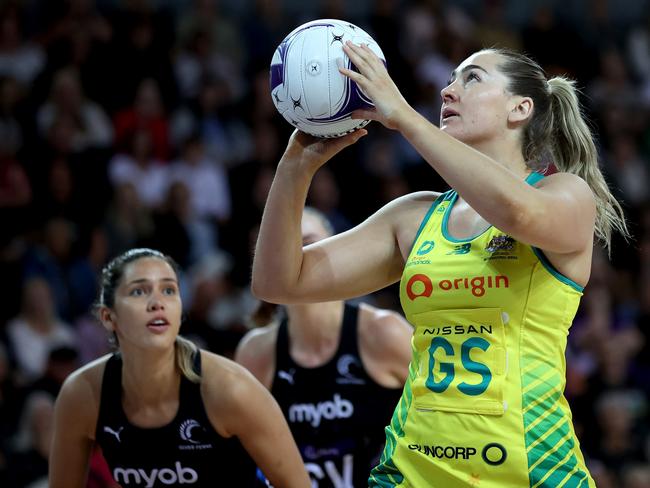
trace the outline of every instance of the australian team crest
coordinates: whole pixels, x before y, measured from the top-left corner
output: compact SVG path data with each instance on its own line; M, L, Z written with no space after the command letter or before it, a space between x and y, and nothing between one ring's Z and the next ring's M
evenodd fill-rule
M493 253L499 251L509 251L513 250L515 241L512 237L505 235L499 235L492 238L486 247L486 251Z
M515 239L507 235L502 234L494 237L490 240L485 249L485 251L489 253L489 256L484 259L487 260L516 260L517 258L515 251Z

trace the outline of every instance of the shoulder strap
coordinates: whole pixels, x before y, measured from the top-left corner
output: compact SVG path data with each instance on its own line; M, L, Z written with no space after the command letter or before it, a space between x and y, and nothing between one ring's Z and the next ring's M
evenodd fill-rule
M545 177L546 176L541 173L537 172L533 172L529 174L525 180L528 184L532 186L534 185L541 180L545 178Z
M339 348L336 355L339 356L340 354L347 353L359 356L358 343L358 324L359 306L347 303L345 305L340 336Z
M96 430L100 427L100 424L108 422L111 423L109 419L118 415L122 412L121 403L121 379L122 361L119 353L114 353L106 362L102 379L99 409Z
M293 362L290 356L289 349L288 319L286 315L281 321L278 327L276 342L276 371L284 368L288 366L292 366Z
M415 245L420 235L424 229L436 208L437 208L439 204L451 197L453 190L446 191L448 192L440 194L438 198L433 202L422 221L414 238L412 243L412 247ZM413 250L411 247L411 252Z

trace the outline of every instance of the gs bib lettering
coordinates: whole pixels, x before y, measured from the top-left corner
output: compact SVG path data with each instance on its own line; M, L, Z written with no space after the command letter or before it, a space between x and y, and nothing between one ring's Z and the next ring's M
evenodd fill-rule
M507 366L503 315L500 308L481 308L477 309L459 309L424 312L414 316L416 328L413 341L418 367L418 373L413 386L415 407L419 409L490 415L500 415L504 413L503 389Z

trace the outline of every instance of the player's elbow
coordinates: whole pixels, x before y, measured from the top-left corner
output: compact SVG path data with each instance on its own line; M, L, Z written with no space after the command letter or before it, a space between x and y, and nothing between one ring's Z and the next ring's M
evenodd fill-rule
M264 280L258 279L253 275L251 282L251 291L254 297L260 300L268 302L275 303L272 299L273 297L272 288L269 283Z
M265 279L256 278L254 274L251 283L251 292L257 299L274 304L279 304L288 303L289 295L277 281L269 278Z

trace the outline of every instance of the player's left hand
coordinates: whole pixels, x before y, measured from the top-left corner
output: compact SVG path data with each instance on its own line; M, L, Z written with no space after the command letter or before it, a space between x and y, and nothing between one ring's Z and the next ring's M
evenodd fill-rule
M408 104L389 75L383 61L365 44L357 45L348 40L344 45L343 49L359 72L344 68L339 66L339 71L357 84L374 103L375 108L357 110L352 113L352 117L356 119L365 119L376 120L391 129L398 129L400 118L410 109Z

